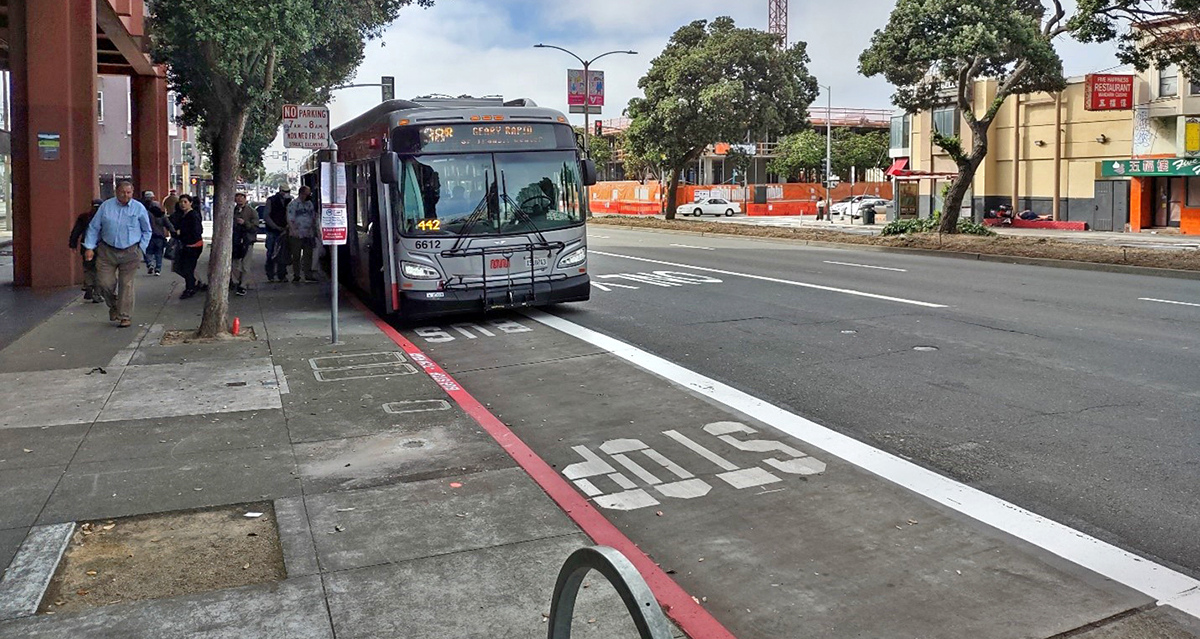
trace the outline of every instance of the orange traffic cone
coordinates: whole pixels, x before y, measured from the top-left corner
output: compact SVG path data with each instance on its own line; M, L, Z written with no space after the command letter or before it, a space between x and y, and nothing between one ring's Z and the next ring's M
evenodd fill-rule
M240 332L240 318L236 317L233 322L231 331L234 336L238 336Z

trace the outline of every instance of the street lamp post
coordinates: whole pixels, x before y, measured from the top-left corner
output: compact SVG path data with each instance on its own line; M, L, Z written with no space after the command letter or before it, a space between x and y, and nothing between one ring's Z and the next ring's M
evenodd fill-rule
M573 52L558 46L538 43L534 48L548 48L560 50L570 55L580 62L583 68L585 90L584 117L585 122L584 129L584 150L585 156L590 158L590 81L589 74L590 66L598 60L609 55L620 54L637 55L637 51L627 50L619 50L603 53L589 60L585 60Z
M827 97L826 130L826 150L825 173L826 202L825 213L830 223L833 223L831 205L832 207L831 194L832 175L831 166L831 117L832 113L831 100L831 86L821 85L817 85L826 91Z

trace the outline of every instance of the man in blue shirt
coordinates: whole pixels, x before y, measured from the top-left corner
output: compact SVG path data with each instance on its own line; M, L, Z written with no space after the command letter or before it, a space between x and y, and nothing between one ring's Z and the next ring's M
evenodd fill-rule
M152 236L152 230L147 210L141 203L133 200L133 185L126 180L118 184L115 197L104 202L94 216L88 227L83 245L85 249L84 260L96 259L97 281L98 287L110 310L110 321L117 321L120 328L129 327L134 306L136 273Z

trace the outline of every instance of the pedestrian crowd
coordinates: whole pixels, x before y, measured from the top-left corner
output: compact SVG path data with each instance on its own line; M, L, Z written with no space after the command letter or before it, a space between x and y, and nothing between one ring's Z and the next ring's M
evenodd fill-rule
M145 265L147 276L161 276L164 258L172 262L172 271L184 279L185 288L179 298L186 300L207 289L208 285L197 279L195 271L204 247L203 213L198 199L188 194L177 194L174 188L160 205L152 191L144 191L140 200L134 198L134 186L126 180L117 185L115 197L105 200L93 200L90 209L78 216L69 238L69 246L80 250L84 277L84 299L96 303L107 303L110 319L122 328L132 326L138 266ZM317 218L309 187L301 187L297 198L291 198L291 187L285 184L258 211L249 202L245 193L236 193L233 215L230 291L239 296L247 295L246 282L252 245L256 242L260 218L266 226L266 272L269 282L286 282L288 266L292 266L293 282L305 281L316 282L312 267L313 254L319 234Z

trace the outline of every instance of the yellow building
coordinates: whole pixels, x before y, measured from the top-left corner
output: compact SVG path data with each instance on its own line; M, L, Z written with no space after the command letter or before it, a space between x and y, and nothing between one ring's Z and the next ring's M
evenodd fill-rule
M988 132L988 153L977 172L960 214L965 218L983 219L984 212L1011 203L1018 212L1028 209L1066 221L1082 221L1095 230L1125 230L1129 220L1129 180L1123 177L1101 178L1103 162L1132 158L1133 110L1085 110L1086 78L1073 77L1059 94L1039 93L1008 97ZM893 118L891 156L895 162L889 172L897 177L897 215L924 217L941 209L943 189L958 172L953 160L932 142L932 129L959 134L964 148L969 149L974 139L956 107L950 106ZM997 92L996 80L979 80L974 87L972 105L977 117L983 115Z

